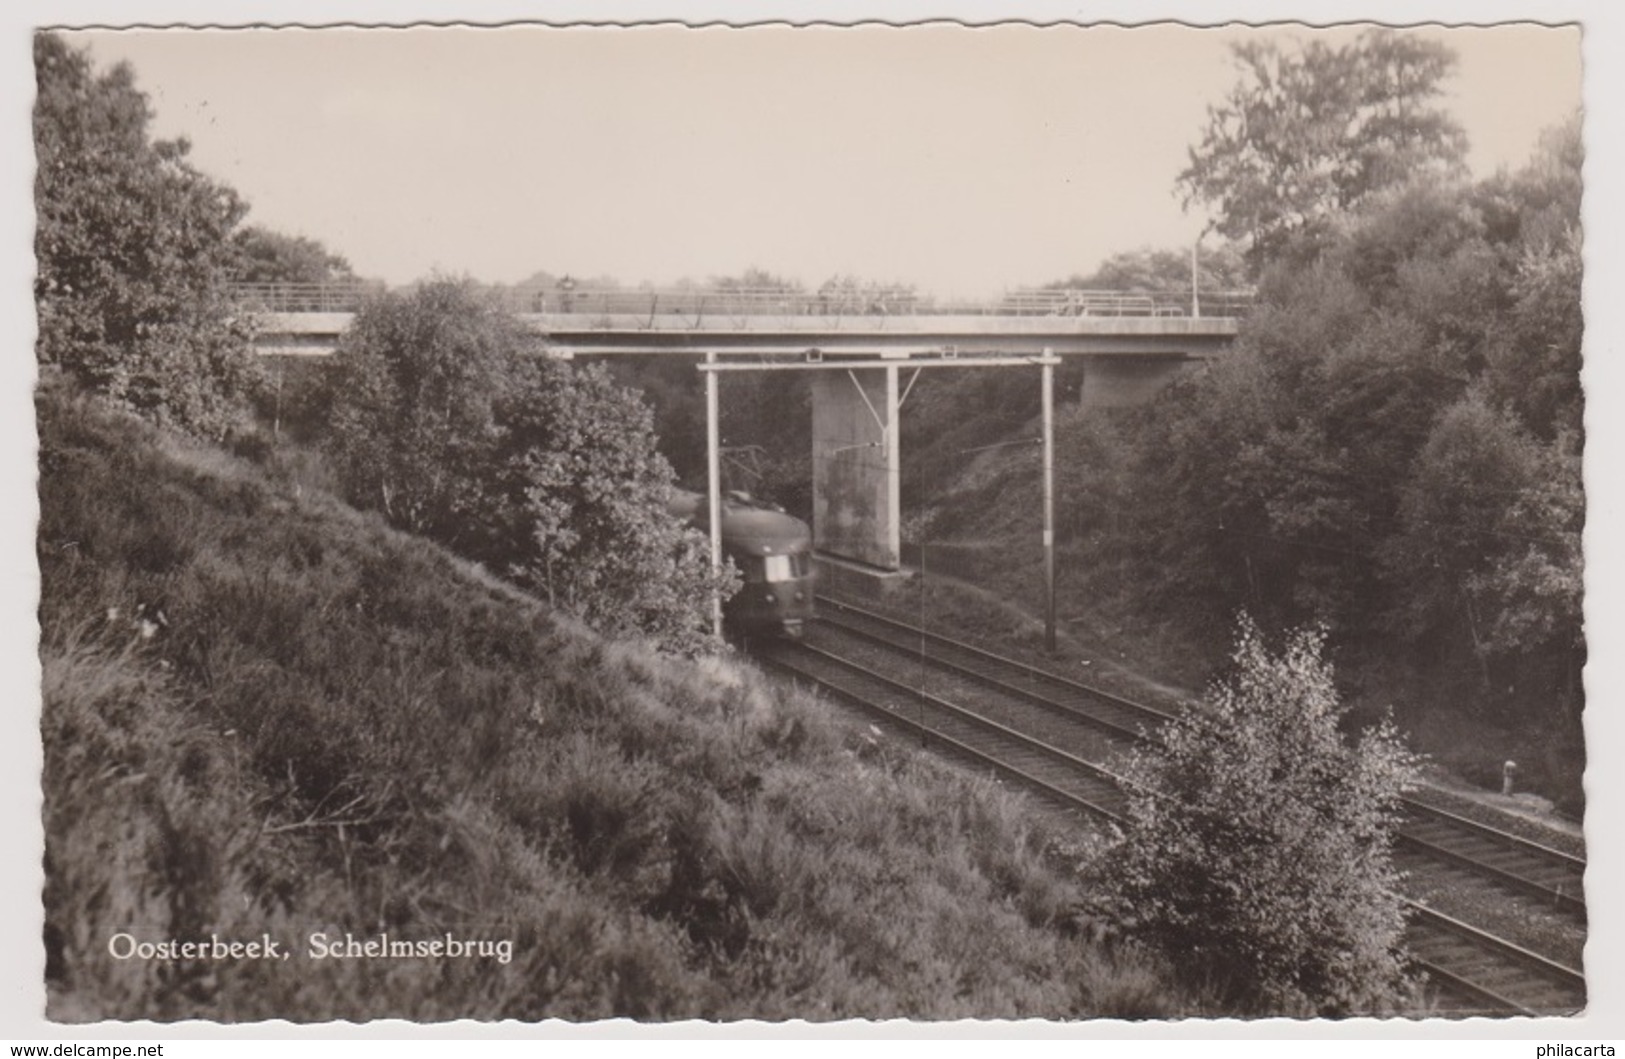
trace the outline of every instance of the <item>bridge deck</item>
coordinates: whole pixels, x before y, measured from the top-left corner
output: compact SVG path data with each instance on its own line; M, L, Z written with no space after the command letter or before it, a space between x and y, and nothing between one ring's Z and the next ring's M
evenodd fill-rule
M550 344L566 355L585 354L681 352L786 353L816 348L829 353L958 349L967 352L1036 353L1048 348L1059 354L1207 356L1224 350L1237 335L1238 319L1222 317L1149 316L973 315L858 315L598 314L553 312L516 314L524 323L549 337ZM328 348L352 324L353 312L270 312L257 315L265 351L316 353Z

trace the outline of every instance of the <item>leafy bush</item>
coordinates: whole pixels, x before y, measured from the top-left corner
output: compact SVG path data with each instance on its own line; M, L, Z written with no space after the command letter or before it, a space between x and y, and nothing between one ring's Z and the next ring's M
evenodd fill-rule
M328 449L350 496L405 530L423 534L543 594L552 603L607 633L650 635L675 650L701 649L713 582L704 538L665 512L672 471L656 451L649 410L598 366L579 369L544 356L537 337L466 283L440 280L403 295L383 295L362 308L337 355L333 373Z
M1251 620L1242 618L1230 677L1214 685L1205 703L1163 726L1157 746L1132 758L1127 773L1135 784L1127 836L1105 859L1112 888L1141 935L1180 960L1189 974L1214 981L1254 1012L1341 1015L1379 1011L1394 1003L1407 987L1401 941L1405 925L1389 850L1400 795L1413 778L1415 762L1390 725L1381 725L1350 746L1339 732L1340 705L1329 666L1322 658L1324 632L1303 630L1290 634L1280 654L1271 654Z

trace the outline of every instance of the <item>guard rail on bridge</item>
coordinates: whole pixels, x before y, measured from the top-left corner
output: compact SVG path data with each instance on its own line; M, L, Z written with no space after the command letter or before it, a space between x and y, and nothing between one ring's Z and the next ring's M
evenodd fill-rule
M837 317L882 316L1001 316L1204 317L1233 318L1245 315L1254 300L1251 291L1198 292L1194 306L1191 291L1132 292L1070 289L1018 289L986 300L940 300L908 288L879 286L813 292L782 288L697 289L693 288L503 288L490 291L500 305L512 312L580 315L593 317L682 315L689 317L814 316ZM243 283L234 287L240 303L254 311L276 313L349 313L387 290L381 282L337 281L328 283Z
M358 280L304 283L238 283L231 286L237 302L252 311L278 313L305 312L355 312L368 300L386 293L387 287L383 282Z

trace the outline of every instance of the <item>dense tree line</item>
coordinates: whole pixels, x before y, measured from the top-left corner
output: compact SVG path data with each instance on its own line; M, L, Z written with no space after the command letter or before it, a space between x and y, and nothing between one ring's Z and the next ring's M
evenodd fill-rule
M1071 423L1064 500L1072 529L1132 564L1134 585L1163 606L1222 622L1240 605L1269 622L1326 621L1342 642L1379 642L1402 656L1461 666L1476 675L1474 694L1485 703L1579 704L1582 496L1581 478L1579 132L1577 121L1550 134L1528 168L1473 184L1414 183L1390 189L1302 240L1288 241L1262 275L1257 304L1232 354L1143 410Z
M1193 281L1191 251L1144 247L1111 255L1092 272L1045 284L1043 289L1062 290L1070 289L1133 292L1173 292L1189 290ZM1232 242L1219 242L1197 248L1195 281L1200 291L1239 291L1251 285L1242 251Z
M1433 105L1455 56L1438 44L1388 31L1369 31L1340 49L1315 42L1290 52L1265 43L1235 49L1242 76L1224 104L1210 109L1208 129L1178 181L1191 199L1213 205L1219 232L1247 239L1259 293L1232 355L1172 387L1152 406L1119 416L1076 417L1063 427L1063 521L1100 564L1119 560L1144 609L1218 629L1243 605L1268 624L1325 621L1337 640L1432 668L1489 712L1573 721L1580 702L1582 481L1580 130L1578 118L1547 133L1526 167L1472 183L1460 175L1465 141L1454 121Z
M1097 567L1117 567L1140 615L1216 631L1238 610L1276 628L1298 626L1277 655L1245 616L1229 673L1128 767L1134 786L1127 835L1112 851L1107 879L1138 932L1252 994L1264 1009L1341 1014L1378 1007L1405 990L1401 915L1389 850L1397 799L1415 766L1388 723L1344 743L1345 711L1324 655L1329 638L1386 668L1423 674L1425 708L1505 723L1577 755L1581 627L1580 142L1578 119L1548 135L1529 167L1473 184L1459 178L1464 139L1452 120L1429 106L1454 56L1434 43L1376 30L1337 50L1315 42L1293 55L1252 43L1235 49L1245 73L1180 177L1191 197L1217 205L1219 232L1247 239L1260 290L1231 355L1125 416L1074 415L1066 430L1063 492L1079 553ZM1572 806L1581 762L1572 759L1552 783Z

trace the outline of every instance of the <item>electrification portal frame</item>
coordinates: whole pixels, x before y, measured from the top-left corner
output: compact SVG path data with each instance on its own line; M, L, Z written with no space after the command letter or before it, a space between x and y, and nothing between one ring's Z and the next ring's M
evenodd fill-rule
M817 349L806 350L803 361L752 362L720 362L716 351L706 351L705 361L696 367L706 376L708 505L711 566L714 577L720 574L722 564L719 411L719 375L724 372L769 371L847 371L855 379L858 370L914 368L905 397L924 368L1016 367L1037 366L1041 368L1043 470L1042 474L1043 516L1042 537L1045 572L1045 646L1050 653L1056 649L1056 611L1054 533L1054 487L1053 370L1062 361L1047 347L1040 356L987 353L964 354L952 347L934 347L915 350L886 349L871 352L844 350L828 359ZM722 600L719 592L712 595L713 635L722 637ZM903 401L888 409L889 422L880 422L883 434L897 429L897 413ZM870 403L870 410L879 423L880 418ZM859 393L868 404L868 398L859 385Z

